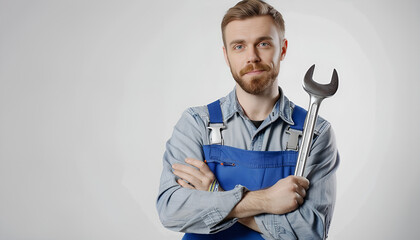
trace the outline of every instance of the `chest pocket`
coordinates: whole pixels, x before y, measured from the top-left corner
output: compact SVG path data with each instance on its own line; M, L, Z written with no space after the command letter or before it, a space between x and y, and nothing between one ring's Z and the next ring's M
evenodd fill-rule
M244 186L251 190L257 190L269 187L273 185L279 180L293 174L295 169L298 152L294 151L251 151L220 145L204 145L203 149L206 161L209 167L215 175L218 180L221 187L225 190L230 190L239 184Z

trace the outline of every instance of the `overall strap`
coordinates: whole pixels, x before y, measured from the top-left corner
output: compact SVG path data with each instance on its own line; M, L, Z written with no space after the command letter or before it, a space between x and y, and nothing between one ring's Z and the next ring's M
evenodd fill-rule
M218 100L214 102L207 105L207 106L209 113L209 118L210 120L208 125L208 129L210 129L210 144L218 144L223 145L223 139L221 133L222 129L226 128L223 121L223 117L220 104L220 100Z
M209 113L210 121L211 124L218 123L223 123L223 117L220 104L220 100L218 100L214 102L207 105Z
M291 126L289 126L293 129L303 131L304 124L307 113L307 111L301 107L296 105L295 106L292 114L292 118L295 124Z
M299 106L295 105L294 110L293 108L292 118L294 122L294 125L291 125L285 132L289 134L289 138L286 146L286 150L290 150L297 151L298 149L298 145L299 137L302 135L303 129L304 124L307 113L307 111Z

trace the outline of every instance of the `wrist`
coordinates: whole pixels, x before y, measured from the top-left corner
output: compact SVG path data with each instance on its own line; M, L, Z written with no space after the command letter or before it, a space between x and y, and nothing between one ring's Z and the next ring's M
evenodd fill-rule
M256 191L255 194L258 195L254 197L257 198L258 198L259 206L260 207L259 211L262 213L268 213L270 208L269 199L268 201L268 197L269 191L268 193L267 189L263 189L263 190Z
M254 207L253 210L257 213L253 215L253 216L267 212L268 206L266 198L266 194L265 190L260 190L256 191L252 191L248 193L249 195L249 200Z
M261 191L248 191L250 192L246 192L241 200L232 210L228 216L228 218L242 218L251 217L259 214L264 213L265 209L266 202L264 197L264 193Z
M218 181L216 180L218 179L214 179L212 183L210 185L208 191L211 192L216 192L220 191L219 188L221 189Z

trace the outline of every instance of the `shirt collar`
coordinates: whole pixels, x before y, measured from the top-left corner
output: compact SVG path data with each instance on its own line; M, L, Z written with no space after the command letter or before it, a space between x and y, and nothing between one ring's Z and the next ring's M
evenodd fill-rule
M271 122L275 121L279 117L284 121L291 125L294 125L294 122L292 118L292 113L294 105L283 93L282 89L279 87L280 96L275 104L271 113L268 117ZM224 114L224 121L227 122L235 113L239 113L240 115L245 116L244 112L237 99L236 92L236 88L234 88L227 96L221 99L221 103L222 111Z

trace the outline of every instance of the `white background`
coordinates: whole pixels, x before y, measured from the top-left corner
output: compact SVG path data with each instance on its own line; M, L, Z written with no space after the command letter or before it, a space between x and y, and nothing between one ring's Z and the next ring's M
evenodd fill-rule
M219 25L224 14L236 1L181 0L177 1L0 1L0 239L180 239L181 234L171 232L161 226L155 208L164 145L183 110L189 106L204 105L228 93L235 86L223 58ZM325 100L319 113L334 125L342 161L338 173L338 193L335 213L330 231L330 239L412 239L420 234L418 224L420 193L418 138L420 128L417 119L420 115L419 100L420 28L419 1L360 0L279 1L270 0L271 4L283 13L286 23L286 35L290 46L278 80L287 96L301 106L307 107L308 97L301 86L303 75L313 63L317 64L314 78L320 82L329 82L333 67L339 71L340 89L333 98Z

